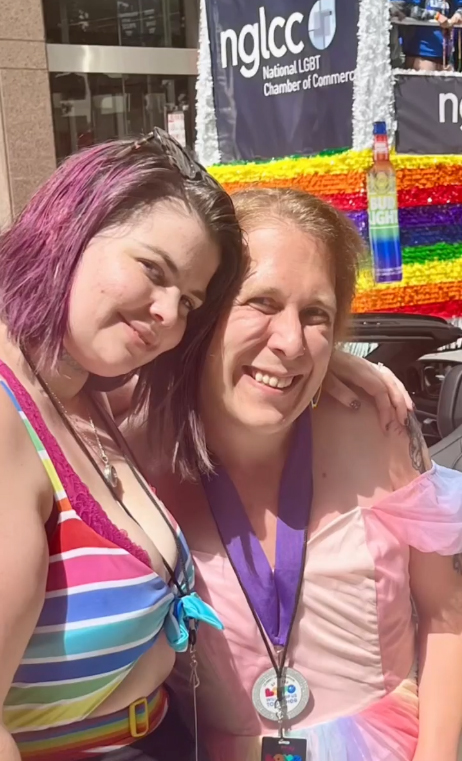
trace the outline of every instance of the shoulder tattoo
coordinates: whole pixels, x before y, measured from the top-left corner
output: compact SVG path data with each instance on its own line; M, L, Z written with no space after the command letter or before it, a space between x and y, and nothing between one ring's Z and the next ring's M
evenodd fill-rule
M428 470L425 455L426 445L420 426L414 413L409 413L406 422L406 427L409 440L409 452L413 468L419 473L422 474Z
M462 575L462 555L460 554L455 554L452 559L453 567L454 571L459 575Z

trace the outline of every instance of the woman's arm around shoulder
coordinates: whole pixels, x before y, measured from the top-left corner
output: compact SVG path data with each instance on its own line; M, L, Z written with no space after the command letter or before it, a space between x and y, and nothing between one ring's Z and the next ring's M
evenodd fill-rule
M44 523L52 505L53 495L51 486L42 463L34 448L22 421L6 394L0 389L0 635L0 713L15 674L34 629L43 605L48 565L48 549ZM19 752L6 728L0 723L0 761L20 761Z
M414 413L409 411L404 425L395 420L389 424L385 437L385 442L389 455L390 471L391 479L394 490L401 488L431 469L432 465L430 455L418 421Z
M353 416L344 404L328 395L322 397L320 407L313 412L316 439L324 441L331 461L339 458L346 461L350 470L344 476L352 481L352 487L359 489L358 493L372 493L379 484L387 491L393 492L404 487L431 468L431 463L427 448L414 414L408 411L402 424L394 415L384 427L381 419L380 412L373 400L364 390L352 387L360 403L359 407Z

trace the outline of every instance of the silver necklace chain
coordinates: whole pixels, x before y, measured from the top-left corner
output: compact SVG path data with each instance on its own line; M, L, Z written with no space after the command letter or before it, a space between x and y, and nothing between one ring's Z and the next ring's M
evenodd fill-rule
M88 417L98 448L100 458L103 464L103 473L105 480L109 482L114 488L117 488L119 481L118 475L115 466L111 463L102 443L91 415L88 412Z
M119 479L116 468L111 462L103 445L92 417L87 409L87 416L96 442L98 454L103 465L102 473L105 481L115 490L119 485ZM72 425L72 419L64 405L41 375L39 376L38 372L34 366L29 362L34 374L41 382L47 392L68 422Z

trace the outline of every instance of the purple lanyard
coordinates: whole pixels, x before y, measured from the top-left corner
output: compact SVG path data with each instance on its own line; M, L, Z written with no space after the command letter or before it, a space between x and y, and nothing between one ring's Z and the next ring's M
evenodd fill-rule
M218 467L214 475L202 479L209 505L228 556L257 623L261 624L273 646L285 649L284 660L296 614L304 571L308 527L313 493L311 419L307 410L296 422L288 457L284 467L280 488L276 546L276 563L273 571L254 532L236 489L223 467ZM274 665L274 655L268 651Z

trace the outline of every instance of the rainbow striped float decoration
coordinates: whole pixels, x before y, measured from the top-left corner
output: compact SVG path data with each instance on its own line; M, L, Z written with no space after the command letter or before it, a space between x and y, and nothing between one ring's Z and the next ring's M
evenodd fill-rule
M360 313L377 311L422 313L451 319L462 317L462 156L408 156L393 154L392 159L397 175L399 197L401 240L403 248L404 280L394 285L376 285L368 268L361 272L353 311ZM211 167L211 173L231 192L255 186L268 187L294 187L311 193L329 201L348 215L367 240L368 232L366 174L372 163L371 151L337 151L329 152L306 158L294 157L262 162L236 163Z

